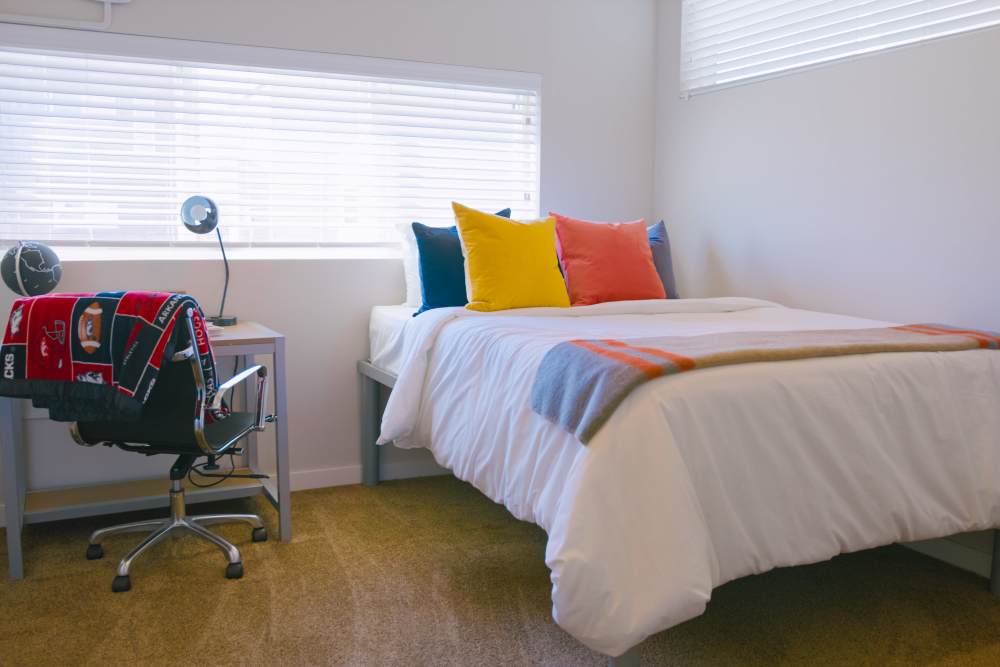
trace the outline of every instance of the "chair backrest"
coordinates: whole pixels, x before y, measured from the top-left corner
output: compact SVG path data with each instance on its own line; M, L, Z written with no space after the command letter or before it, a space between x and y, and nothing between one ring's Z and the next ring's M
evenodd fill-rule
M71 433L75 441L82 445L110 443L128 450L152 454L169 453L217 456L234 450L238 441L253 431L262 431L265 423L275 418L266 415L267 375L265 366L255 365L245 369L222 384L214 385L214 395L208 395L209 384L203 369L204 358L197 353L197 346L193 343L164 361L137 420L77 422L71 425ZM222 399L229 390L253 377L257 378L256 412L230 412ZM179 336L180 345L197 340L194 311L188 308L185 320L187 336Z
M140 420L133 421L78 422L77 427L84 440L91 443L101 441L147 444L150 448L172 453L202 453L195 440L194 423L197 405L194 373L191 362L187 359L178 361L165 361L158 375L155 385L143 407Z

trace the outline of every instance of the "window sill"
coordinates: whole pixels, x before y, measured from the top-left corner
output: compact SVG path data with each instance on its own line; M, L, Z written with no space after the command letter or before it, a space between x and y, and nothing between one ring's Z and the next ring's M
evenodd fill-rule
M218 247L162 246L125 247L121 246L101 247L79 246L60 246L52 245L61 262L127 261L220 261L222 257ZM343 246L339 247L283 247L227 248L226 253L229 261L257 261L264 260L287 261L293 260L384 259L400 259L399 248L380 246Z

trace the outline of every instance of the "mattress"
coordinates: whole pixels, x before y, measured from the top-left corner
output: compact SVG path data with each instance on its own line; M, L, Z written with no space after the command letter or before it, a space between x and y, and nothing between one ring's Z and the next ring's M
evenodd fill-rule
M730 580L777 567L822 561L843 552L1000 526L1000 410L1000 352L985 350L954 352L907 352L769 362L712 368L652 380L632 393L588 445L530 410L529 394L538 364L552 345L573 338L634 338L746 331L861 329L885 326L889 323L790 308L754 299L727 298L621 302L574 308L476 313L462 309L439 309L413 319L403 343L403 362L384 417L380 442L431 449L437 461L524 520L535 522L547 531L546 563L551 570L553 615L557 623L590 648L616 656L647 636L702 614L714 588Z
M369 360L374 365L397 376L402 363L406 325L412 318L417 309L406 305L396 306L376 306L372 309L369 326L370 352Z

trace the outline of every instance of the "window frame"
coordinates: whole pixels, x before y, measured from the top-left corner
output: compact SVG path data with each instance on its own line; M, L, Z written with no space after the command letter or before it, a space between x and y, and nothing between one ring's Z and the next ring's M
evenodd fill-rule
M687 23L685 16L685 10L688 0L680 0L679 15L679 40L678 44L679 58L678 72L679 76L679 98L683 100L715 92L762 82L867 58L877 55L934 43L939 41L953 39L990 30L1000 29L1000 24L986 25L908 41L902 43L878 47L818 62L800 65L722 83L717 83L701 87L685 89L684 72Z
M268 46L254 46L204 41L0 23L0 48L53 51L109 57L167 60L197 64L215 64L229 68L266 68L335 74L399 78L446 84L521 88L532 91L536 95L537 120L535 131L538 138L534 188L541 208L542 138L542 76L538 73L434 63L368 56L348 55L322 51L284 49ZM52 245L72 247L112 248L159 248L175 246L205 245L192 235L192 239L183 241L142 243L107 241L60 240ZM397 242L383 241L283 244L255 243L252 247L311 248L394 247Z

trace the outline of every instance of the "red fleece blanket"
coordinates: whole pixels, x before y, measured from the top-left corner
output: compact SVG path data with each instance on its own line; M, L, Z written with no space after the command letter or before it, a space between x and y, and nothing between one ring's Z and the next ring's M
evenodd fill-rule
M211 399L217 385L215 365L203 313L195 300L188 295L156 292L103 292L92 294L58 294L18 299L12 306L0 351L0 396L31 398L34 406L49 409L51 419L59 421L138 420L143 404L153 390L162 362L190 344L190 336L183 319L188 309L193 309L197 351Z

